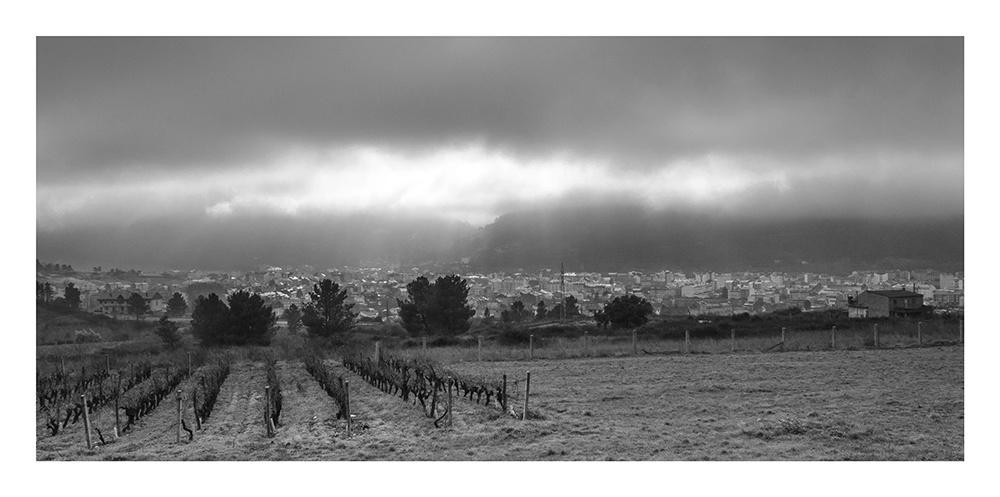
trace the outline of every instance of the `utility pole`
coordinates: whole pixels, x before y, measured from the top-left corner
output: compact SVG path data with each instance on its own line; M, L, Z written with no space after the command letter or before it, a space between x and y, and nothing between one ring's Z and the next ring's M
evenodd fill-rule
M560 290L562 297L561 313L560 318L561 320L565 320L566 308L565 282L564 279L564 265L561 261L560 266Z

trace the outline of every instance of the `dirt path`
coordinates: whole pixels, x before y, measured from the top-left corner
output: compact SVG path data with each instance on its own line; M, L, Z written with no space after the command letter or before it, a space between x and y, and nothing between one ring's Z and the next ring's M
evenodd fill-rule
M196 432L193 442L183 445L182 459L209 460L250 460L259 458L258 452L271 445L271 440L267 438L263 422L263 391L266 381L264 363L236 362L232 364L230 373L221 388L214 408L208 419L203 422L202 431Z
M306 370L301 361L277 361L276 368L282 391L282 411L273 444L278 457L282 459L313 460L323 460L344 436L344 420L336 420L337 408L336 403L320 387L318 383Z

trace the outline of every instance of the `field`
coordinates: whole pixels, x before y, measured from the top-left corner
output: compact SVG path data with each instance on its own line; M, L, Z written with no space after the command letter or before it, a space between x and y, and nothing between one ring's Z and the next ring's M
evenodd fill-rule
M184 394L184 418L193 431L177 443L177 404L173 394L119 438L112 437L113 407L101 406L91 416L106 440L87 450L80 422L53 436L45 431L40 416L36 447L36 460L711 460L964 460L964 346L956 345L864 350L658 354L506 361L467 361L445 364L454 373L498 379L506 373L516 417L490 406L455 397L451 427L436 428L421 406L375 388L331 356L324 362L329 371L349 382L353 434L348 436L344 419L337 419L337 404L306 370L301 358L279 357L274 367L282 398L282 410L274 437L268 438L263 420L267 360L250 353L234 358L213 410L199 430L194 428L189 393L198 374L184 379L178 387ZM528 420L522 422L524 376L531 371Z

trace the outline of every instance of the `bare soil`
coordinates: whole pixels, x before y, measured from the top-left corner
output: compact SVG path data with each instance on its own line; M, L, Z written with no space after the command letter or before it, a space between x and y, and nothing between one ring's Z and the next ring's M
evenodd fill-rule
M237 362L222 388L214 412L191 441L176 442L176 403L168 401L117 441L86 450L81 429L54 437L38 436L37 459L86 460L130 459L151 460L854 460L964 460L964 347L949 346L884 350L767 353L645 355L637 357L462 363L448 366L456 372L509 376L510 388L522 389L524 372L531 371L528 421L502 414L498 409L455 398L452 428L437 428L420 406L382 392L331 361L328 365L350 382L354 433L347 438L345 420L335 418L337 407L298 361L278 361L284 405L276 437L267 438L263 424L264 364ZM190 409L184 418L193 426Z

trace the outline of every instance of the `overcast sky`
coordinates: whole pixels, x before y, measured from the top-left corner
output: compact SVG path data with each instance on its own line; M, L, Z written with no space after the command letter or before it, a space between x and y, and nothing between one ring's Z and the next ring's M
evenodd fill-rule
M511 210L570 202L631 201L653 209L693 209L735 216L786 216L845 215L914 217L962 214L963 204L963 40L959 38L39 38L37 42L37 171L36 220L39 233L69 226L123 224L172 215L193 221L265 214L287 218L360 212L436 216L480 226Z

